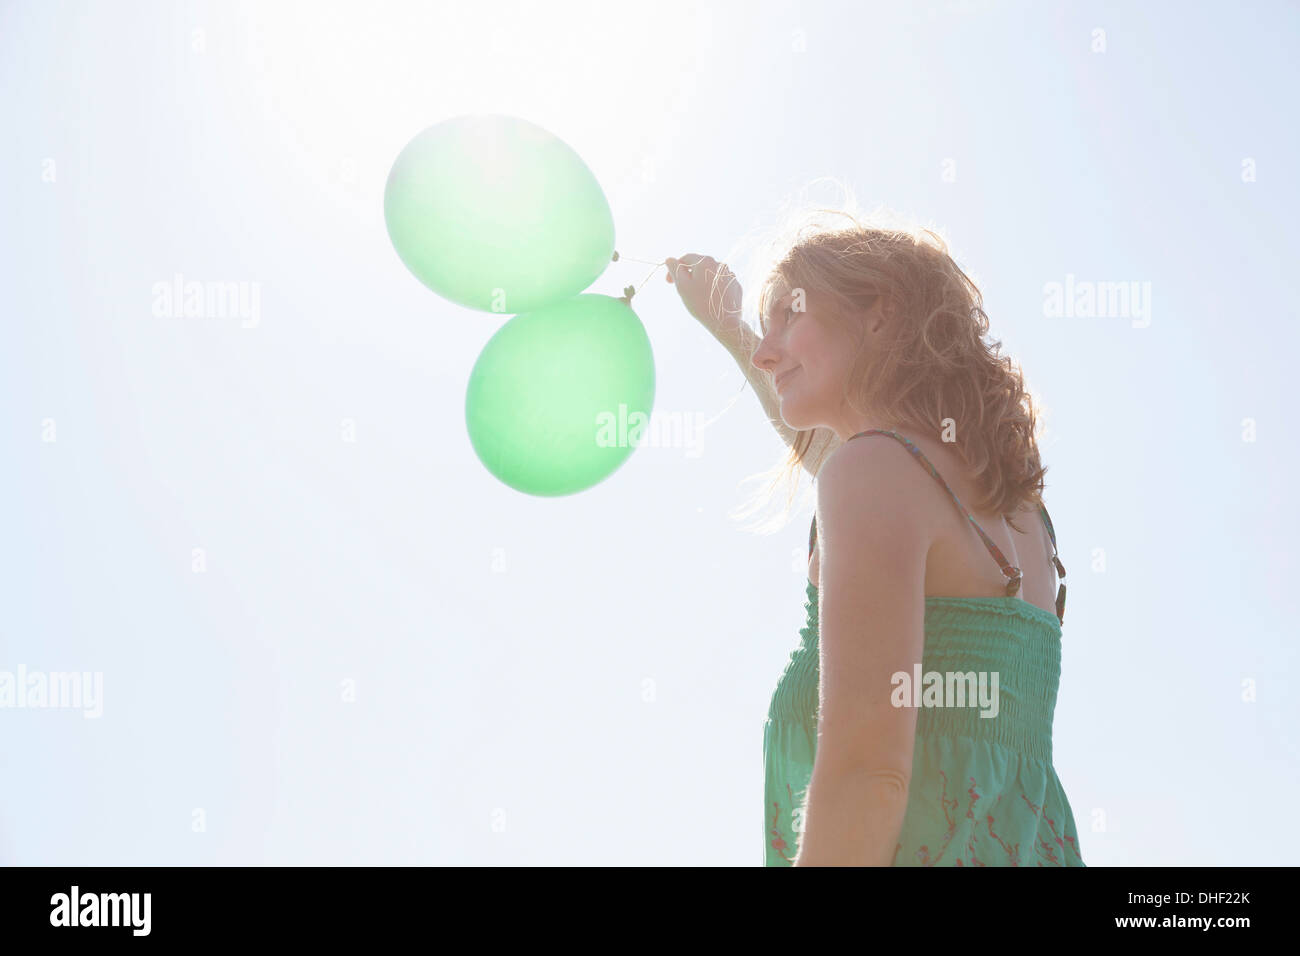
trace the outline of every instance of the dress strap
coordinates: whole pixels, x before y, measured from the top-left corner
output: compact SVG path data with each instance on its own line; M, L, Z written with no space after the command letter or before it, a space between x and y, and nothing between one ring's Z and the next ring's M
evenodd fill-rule
M946 482L917 446L896 432L880 429L871 429L852 436L849 440L863 435L882 434L891 436L902 442L914 456L924 463L934 477L943 485L959 508L972 524L1008 579L1007 595L1011 596L1018 592L1022 572L1009 564L1000 550L962 505ZM1066 586L1064 580L1067 571L1060 559L1054 527L1045 505L1040 504L1039 512L1046 527L1053 547L1052 561L1060 579L1056 601L1056 611L1059 621L1063 624L1066 595ZM817 534L816 517L814 516L810 527L809 544L809 561L816 546Z
M903 444L913 456L919 460L948 492L956 505L969 521L983 542L986 548L997 562L1003 574L1007 578L1006 595L1013 596L1018 593L1022 577L1022 570L1010 564L1006 557L965 508L947 483L919 447L903 436L892 430L880 429L869 429L851 436L848 441L863 436L886 435L894 438Z
M1040 504L1040 513L1048 532L1053 548L1052 562L1060 579L1056 601L1056 611L1059 621L1063 624L1066 595L1066 586L1064 581L1066 570L1059 556L1059 551L1053 524L1045 505Z

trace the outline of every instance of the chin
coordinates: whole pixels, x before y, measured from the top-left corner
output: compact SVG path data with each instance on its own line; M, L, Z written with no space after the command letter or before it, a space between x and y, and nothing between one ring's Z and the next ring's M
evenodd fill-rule
M799 402L787 401L782 402L780 410L782 419L788 427L796 431L801 431L822 426L820 421L814 420L817 416L810 416L805 409L800 408Z

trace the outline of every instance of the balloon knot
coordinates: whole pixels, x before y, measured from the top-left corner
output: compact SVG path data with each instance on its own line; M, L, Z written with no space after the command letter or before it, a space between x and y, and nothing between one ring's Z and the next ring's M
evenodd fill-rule
M615 262L619 261L619 255L616 249L613 253L611 261Z
M624 295L622 296L622 300L630 304L631 299L636 294L635 286L630 285L624 288Z

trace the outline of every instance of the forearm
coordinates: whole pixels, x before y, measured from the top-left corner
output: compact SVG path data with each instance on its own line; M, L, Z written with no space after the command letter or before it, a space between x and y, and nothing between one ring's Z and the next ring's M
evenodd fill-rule
M908 780L897 771L841 770L815 765L804 808L804 828L794 866L892 866L908 800Z

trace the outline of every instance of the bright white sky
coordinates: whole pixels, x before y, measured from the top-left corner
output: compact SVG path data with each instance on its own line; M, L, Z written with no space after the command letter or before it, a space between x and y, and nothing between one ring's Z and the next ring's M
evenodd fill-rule
M1049 503L1070 575L1055 755L1089 864L1289 864L1300 842L1274 807L1298 791L1295 592L1295 410L1282 397L1294 378L1295 329L1297 8L1292 4L798 3L656 4L23 3L1 6L0 273L9 336L0 358L5 547L0 549L0 670L102 672L102 717L66 710L2 710L0 862L11 864L370 863L759 864L762 724L771 692L803 621L803 565L811 501L775 536L754 535L729 516L782 449L733 362L683 311L660 270L634 301L656 351L658 414L711 421L697 447L645 447L597 488L562 499L533 499L497 483L475 458L463 423L466 377L500 319L444 303L403 268L384 232L381 195L392 158L423 127L463 112L508 112L547 127L579 151L607 191L622 254L653 260L695 251L727 259L809 182L832 175L859 199L941 229L983 290L994 330L1046 404ZM150 290L179 273L188 280L260 283L260 321L156 317ZM1151 283L1151 320L1045 316L1044 286L1071 281ZM615 263L590 289L616 295L650 268Z

